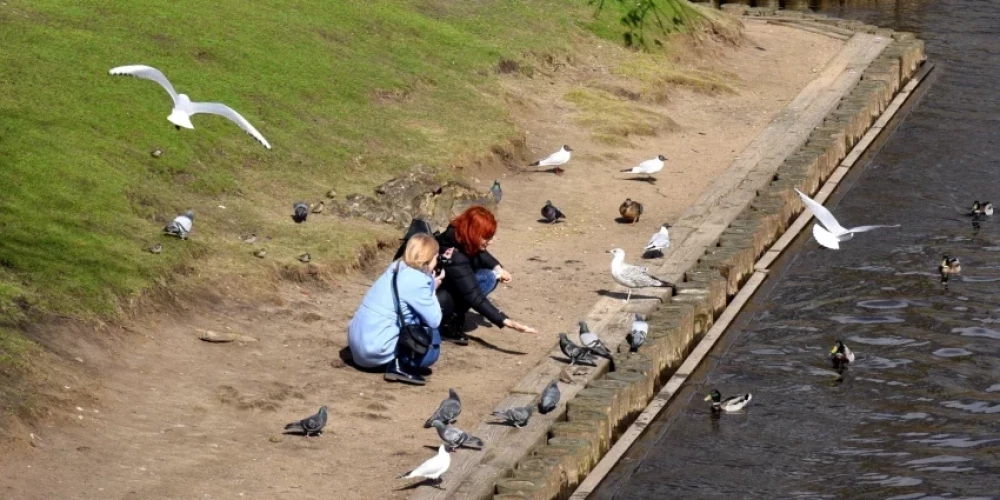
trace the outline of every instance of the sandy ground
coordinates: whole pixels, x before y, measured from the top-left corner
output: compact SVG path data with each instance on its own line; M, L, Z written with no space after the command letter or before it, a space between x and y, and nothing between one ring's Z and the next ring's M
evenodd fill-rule
M511 89L522 97L513 107L514 116L528 133L528 145L542 157L567 142L577 151L562 177L546 173L509 173L501 178L505 195L499 211L500 229L492 250L515 277L492 296L514 318L539 329L537 336L479 326L467 348L447 344L425 388L384 383L380 374L363 373L343 364L337 353L346 345L346 324L374 276L354 272L328 289L283 284L279 299L263 304L221 304L143 318L130 328L141 333L105 360L84 359L100 374L89 399L81 399L73 415L51 417L35 428L35 447L9 450L0 457L0 499L188 499L199 498L366 499L406 497L407 482L393 479L432 455L439 438L421 425L450 387L457 388L465 407L458 426L474 430L511 386L551 348L559 331L570 331L604 290L615 290L608 274L608 248L626 248L630 262L662 222L672 222L841 47L840 41L797 30L753 23L746 26L751 43L712 63L739 77L739 95L708 96L681 91L662 108L681 126L678 132L635 141L635 149L615 149L592 142L589 132L574 124L572 107L557 98L578 81L511 80ZM284 424L312 413L323 403L331 408L326 435L309 439L281 434ZM617 171L662 153L670 160L656 183L630 181ZM196 340L197 328L237 332L257 338L260 342L211 344ZM615 223L619 205L627 196L645 203L646 215L634 226ZM538 224L539 208L549 198L567 214L568 221L554 225ZM477 184L486 189L493 179L482 175Z

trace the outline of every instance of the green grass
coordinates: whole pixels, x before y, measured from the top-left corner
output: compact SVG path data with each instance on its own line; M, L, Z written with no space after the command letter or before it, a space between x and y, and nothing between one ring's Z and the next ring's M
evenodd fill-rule
M661 111L651 110L640 104L611 94L603 90L582 87L571 90L564 95L564 99L575 104L579 111L576 117L576 121L592 130L592 137L611 146L629 147L633 144L628 139L635 136L652 137L678 129L677 124Z

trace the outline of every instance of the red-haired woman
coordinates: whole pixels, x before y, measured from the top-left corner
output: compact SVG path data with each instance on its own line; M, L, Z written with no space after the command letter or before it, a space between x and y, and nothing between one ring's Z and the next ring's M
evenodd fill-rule
M465 316L469 308L473 309L499 328L509 327L524 333L538 333L534 329L512 320L490 302L487 297L495 288L498 282L508 282L513 278L487 250L496 233L497 225L494 215L485 207L473 206L454 218L447 229L437 236L440 249L439 267L446 272L444 280L436 292L444 318L441 331L442 339L461 345L468 345L468 339L464 332Z

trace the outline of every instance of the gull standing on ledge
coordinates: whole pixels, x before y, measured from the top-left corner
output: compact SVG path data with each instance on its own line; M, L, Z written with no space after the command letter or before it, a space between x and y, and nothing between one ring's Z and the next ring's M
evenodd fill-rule
M557 175L561 175L564 170L560 167L570 161L572 149L567 145L563 145L560 150L550 155L544 159L535 162L529 165L532 166L552 166L557 167L553 170Z
M167 118L178 130L182 127L189 129L195 129L189 117L196 114L205 113L220 115L234 122L251 136L270 150L271 148L268 142L246 119L234 110L221 103L192 102L187 94L178 94L162 72L153 67L142 65L129 65L112 68L109 72L110 75L122 75L155 81L167 90L173 100L173 108L171 113Z
M439 446L437 455L429 459L413 470L398 477L397 479L407 479L421 477L431 480L432 484L439 484L441 481L441 476L449 469L451 460L450 454L446 450L443 444Z
M813 235L819 244L829 249L839 249L839 243L853 238L855 233L871 231L872 229L899 227L899 225L878 225L862 226L846 229L840 225L829 210L797 189L794 189L806 206L819 222L813 226Z
M666 281L649 275L648 268L628 264L624 262L625 256L625 251L619 248L615 248L609 251L613 256L611 264L611 273L614 281L628 289L628 295L625 300L626 304L630 299L633 288L660 287L673 287L673 284Z
M664 223L658 232L653 234L644 248L643 258L644 258L648 255L657 255L662 256L665 249L669 248L670 244L669 233L668 229L671 227L668 223Z
M641 162L638 166L633 167L629 169L624 169L620 172L635 174L645 174L649 180L655 180L652 175L661 171L667 158L661 154L655 158Z

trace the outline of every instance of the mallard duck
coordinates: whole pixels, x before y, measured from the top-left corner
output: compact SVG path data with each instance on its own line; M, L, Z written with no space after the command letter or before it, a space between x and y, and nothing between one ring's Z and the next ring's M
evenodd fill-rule
M741 410L751 401L752 397L751 393L744 394L730 397L723 400L719 391L713 389L710 395L706 396L705 401L712 400L712 406L711 408L713 413L724 412L735 412Z
M981 209L981 203L977 200L975 200L970 211L964 214L971 216L979 213Z
M547 222L552 223L556 222L559 219L566 219L565 215L556 207L552 203L550 200L547 200L545 206L541 210L541 215Z
M992 216L994 211L994 209L992 203L988 201L985 201L981 206L981 210L980 208L981 213L982 213L988 216Z
M947 286L947 282L952 274L959 274L961 271L961 265L958 258L952 258L947 255L944 255L939 266L939 271L941 275L941 282Z
M311 213L318 214L322 213L325 207L325 203L322 200L317 203L311 206Z
M855 359L854 353L839 339L832 348L830 358L835 369L840 369L851 363L853 363Z
M619 211L622 218L627 222L634 224L638 222L644 210L643 205L640 203L627 198L619 207Z

